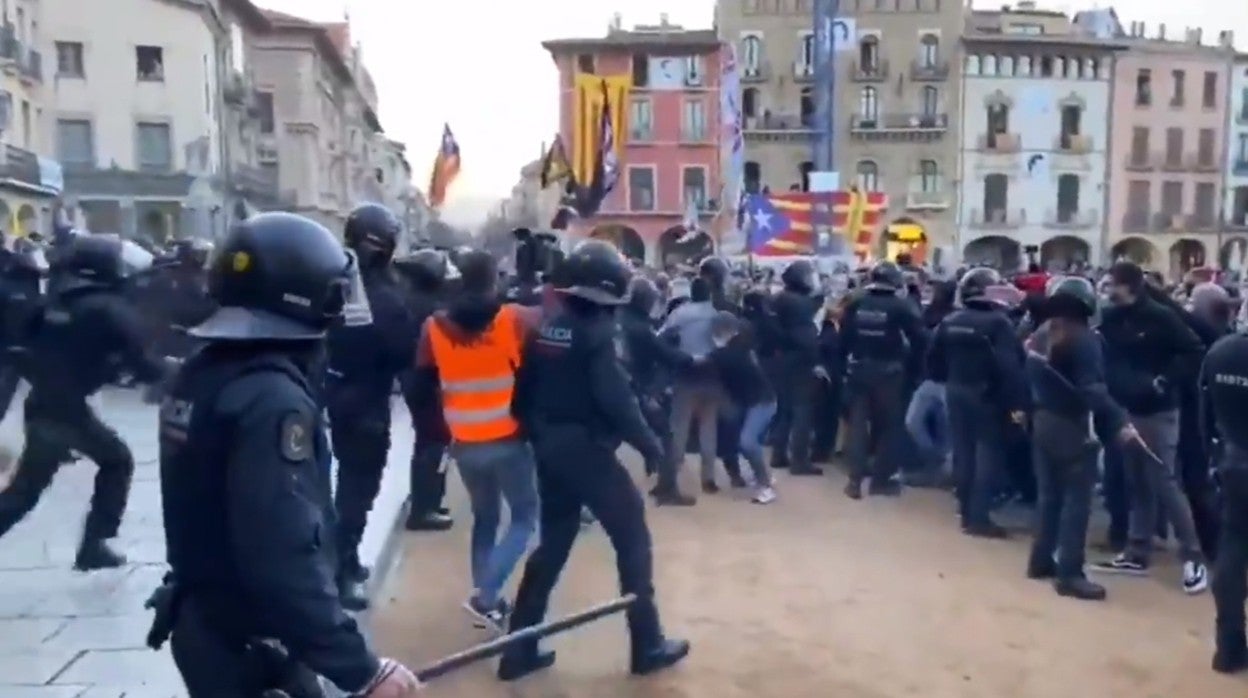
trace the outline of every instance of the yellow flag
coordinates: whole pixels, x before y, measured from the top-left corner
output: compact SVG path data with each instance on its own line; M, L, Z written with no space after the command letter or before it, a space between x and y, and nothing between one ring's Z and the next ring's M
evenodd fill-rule
M617 156L621 156L622 146L627 136L626 120L632 81L631 74L607 76L580 73L576 75L575 82L572 127L572 170L577 183L591 182L596 168L604 95L603 84L606 83L606 95L611 111L610 117L615 136L615 145Z
M16 239L20 239L26 237L26 232L16 210L11 213L11 224L12 236Z

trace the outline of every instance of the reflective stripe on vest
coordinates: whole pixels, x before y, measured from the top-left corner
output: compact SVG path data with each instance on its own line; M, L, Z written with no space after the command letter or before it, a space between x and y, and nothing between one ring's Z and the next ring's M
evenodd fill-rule
M513 305L503 305L489 327L470 342L455 341L436 319L430 323L430 345L441 383L443 414L453 439L458 442L475 443L492 441L511 437L519 431L519 426L510 412L515 383L515 372L519 366L521 349L517 329L518 316Z

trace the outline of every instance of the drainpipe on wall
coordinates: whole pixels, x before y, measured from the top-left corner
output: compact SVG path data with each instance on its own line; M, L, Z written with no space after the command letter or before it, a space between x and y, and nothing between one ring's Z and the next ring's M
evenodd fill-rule
M1116 80L1118 69L1119 54L1111 52L1107 99L1107 115L1104 123L1105 145L1105 164L1102 174L1102 208L1104 212L1100 232L1101 236L1098 262L1103 265L1113 260L1108 259L1112 246L1110 242L1111 209L1110 205L1111 193L1112 169L1115 165L1113 142L1114 111L1116 98Z

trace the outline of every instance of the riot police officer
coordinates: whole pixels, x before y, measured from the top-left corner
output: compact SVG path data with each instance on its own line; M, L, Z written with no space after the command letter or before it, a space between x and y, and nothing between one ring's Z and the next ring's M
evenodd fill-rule
M160 409L160 466L167 553L175 590L158 610L152 641L158 645L171 632L173 657L191 696L252 696L279 689L292 696L320 696L312 671L353 695L408 695L418 686L413 674L393 661L376 658L335 592L334 538L324 533L334 520L330 489L330 452L313 383L323 336L353 299L351 279L354 263L329 231L305 217L267 212L236 224L223 243L210 268L211 294L221 307L191 333L208 343L184 365Z
M325 403L330 420L332 443L338 462L335 502L338 514L337 537L341 593L347 606L358 609L367 605L364 585L369 572L359 564L357 550L365 530L367 515L379 491L390 444L391 409L390 404L393 387L398 376L412 364L416 329L408 312L402 288L391 264L402 224L387 207L369 202L355 208L349 215L344 229L344 242L356 254L370 316L354 322L351 316L329 330Z
M647 278L639 276L631 281L629 302L620 309L618 317L626 348L628 371L635 396L648 425L664 442L665 450L671 449L668 428L669 418L663 403L665 387L670 384L671 370L690 365L693 361L690 357L658 337L653 325L655 310L661 306L658 288ZM657 503L684 506L692 505L697 500L680 492L677 480L677 471L671 458L663 458L656 462L646 461L647 474L656 474L660 477L652 493Z
M797 260L784 269L781 275L783 287L771 303L777 349L771 368L772 378L780 399L775 423L776 439L773 450L773 468L789 468L793 475L820 475L823 470L811 463L812 422L815 396L813 381L820 363L818 333L814 318L821 302L814 295L817 290L817 270L808 260Z
M48 272L48 264L42 246L26 237L15 241L14 250L10 251L0 246L0 421L6 415L19 386L20 374L15 357L27 339L30 322L41 310L43 282Z
M543 318L536 338L526 345L514 400L515 411L531 439L538 462L539 486L542 498L540 544L528 559L509 626L513 632L539 623L545 614L550 596L580 528L580 507L587 506L602 524L616 552L622 591L638 597L627 613L631 640L631 671L646 674L673 665L688 654L689 643L664 638L654 598L651 541L640 494L615 454L621 440L630 444L649 461L663 457L662 446L643 418L618 357L620 339L612 311L627 302L632 272L619 252L607 242L588 240L574 249L560 269L557 290L564 296L561 310ZM498 671L500 680L514 680L552 665L554 654L540 652L536 640L513 644L503 656Z
M1203 432L1212 452L1221 487L1222 535L1214 564L1212 589L1216 608L1216 650L1211 667L1220 673L1234 673L1248 670L1248 643L1245 638L1245 601L1248 595L1245 579L1248 574L1248 335L1242 330L1217 341L1205 356L1199 382L1204 408L1201 412Z
M928 359L929 376L932 380L945 385L950 430L954 476L963 531L969 535L994 538L1006 537L1006 531L991 520L989 509L995 483L1002 472L1006 446L1012 430L1022 429L1026 423L1028 395L1023 369L1024 350L1005 308L987 294L989 289L1003 283L1000 275L993 268L970 269L959 282L957 297L960 308L945 318L936 329Z
M57 290L34 321L18 363L32 388L25 402L25 444L14 480L0 495L0 537L30 511L51 482L68 449L84 454L100 468L74 567L85 570L120 566L126 559L106 543L116 536L127 501L134 467L133 456L125 442L99 418L86 400L125 371L144 384L161 383L167 372L163 362L147 354L141 321L120 290L127 277L152 260L150 255L114 236L84 235L75 237L57 260L53 273L58 277Z
M446 488L444 457L450 437L437 400L420 400L420 372L428 385L437 384L436 370L409 366L399 376L403 396L411 417L415 438L410 465L410 496L405 528L412 531L443 531L452 527L453 521L443 504ZM444 251L426 247L395 261L395 268L408 283L408 307L415 327L421 327L443 304L446 283L451 271L451 265Z
M926 335L920 315L913 302L905 296L905 276L895 263L884 261L876 264L869 272L865 291L846 305L841 326L841 350L849 408L849 428L848 441L850 477L844 493L852 499L860 499L862 480L871 475L869 493L890 496L898 494L901 486L892 479L898 470L908 373L926 349ZM871 444L877 446L872 469Z

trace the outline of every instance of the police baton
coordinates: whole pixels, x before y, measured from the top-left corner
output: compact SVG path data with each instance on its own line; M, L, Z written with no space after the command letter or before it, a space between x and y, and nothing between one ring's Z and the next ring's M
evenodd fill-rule
M415 672L417 678L423 683L427 683L468 665L500 655L512 645L527 641L534 641L560 633L627 609L637 600L635 594L629 594L610 602L596 606L564 618L537 625L524 628L443 658L426 667Z

